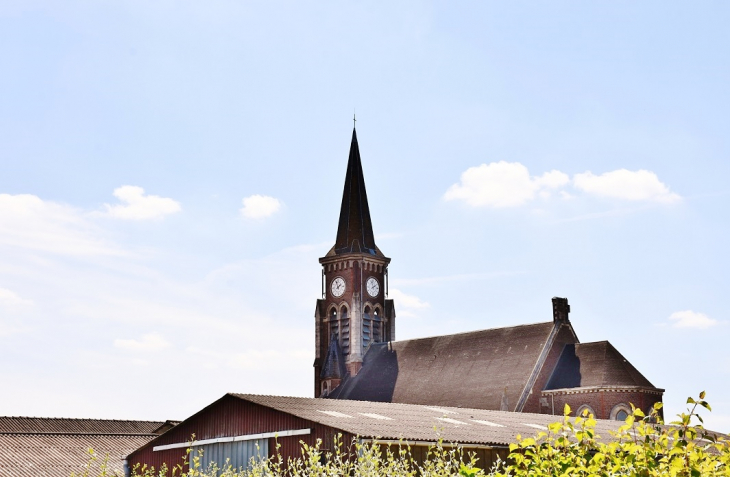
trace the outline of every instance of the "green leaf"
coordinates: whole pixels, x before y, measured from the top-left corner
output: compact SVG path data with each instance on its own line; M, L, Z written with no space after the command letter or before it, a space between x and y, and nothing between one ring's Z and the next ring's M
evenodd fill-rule
M462 463L459 470L459 475L466 477L473 477L477 475L479 471L479 469L465 465L466 464Z

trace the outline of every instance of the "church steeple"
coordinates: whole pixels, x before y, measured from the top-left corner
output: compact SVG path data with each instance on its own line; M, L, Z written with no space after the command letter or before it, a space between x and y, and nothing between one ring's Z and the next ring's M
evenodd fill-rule
M322 298L318 299L315 315L315 396L326 395L336 388L342 379L357 375L363 365L364 357L371 345L395 340L395 307L392 299L387 298L389 258L384 255L375 244L356 132L353 129L337 234L336 243L319 261L322 266Z
M376 255L377 251L375 244L366 191L357 138L356 131L353 127L353 132L342 199L336 242L334 248L335 254L360 253Z

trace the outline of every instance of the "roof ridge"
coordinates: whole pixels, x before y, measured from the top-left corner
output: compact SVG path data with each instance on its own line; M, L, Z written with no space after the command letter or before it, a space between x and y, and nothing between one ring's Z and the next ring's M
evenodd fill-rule
M50 417L28 416L0 416L0 419L32 419L55 420L89 421L121 422L135 422L158 423L163 424L169 420L162 421L152 420L121 419L93 418L83 418L61 417Z
M519 328L531 326L553 324L553 321L539 322L510 326L498 327L481 329L461 332L443 335L435 335L423 337L400 340L392 341L392 343L400 343L408 341L415 341L429 339L446 337L462 335L481 332L497 330L501 330L511 328Z
M471 411L503 414L515 417L524 416L538 416L541 418L559 418L559 415L545 414L529 412L506 411L494 409L487 409L447 406L443 405L433 404L396 403L392 402L372 401L345 399L331 399L295 396L284 396L236 393L226 393L240 399L243 396L254 396L293 399L291 398L322 402L323 404L336 403L342 404L347 403L364 403L387 406L408 407L421 407L435 409L453 410L461 413L465 413ZM616 422L610 419L597 419L601 421ZM265 406L270 407L268 404L256 403Z
M0 431L0 435L51 435L74 436L104 436L127 437L132 437L136 436L141 437L155 437L159 434L149 433L124 433L92 432L65 432L57 431L53 432L33 431L19 431L15 432L11 431Z
M609 344L611 343L607 340L601 340L597 341L587 342L576 343L576 345L580 345L582 346L594 344L601 344L605 343Z

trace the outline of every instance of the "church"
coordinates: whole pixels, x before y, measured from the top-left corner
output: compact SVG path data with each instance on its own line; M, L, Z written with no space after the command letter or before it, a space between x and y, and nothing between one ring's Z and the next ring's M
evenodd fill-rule
M353 130L335 245L319 260L322 267L322 297L316 301L315 330L314 393L319 398L429 405L544 414L561 414L566 403L579 415L585 408L599 419L623 420L631 411L631 404L646 411L662 399L664 390L654 386L608 341L580 343L569 318L570 308L567 298L552 297L552 319L541 323L400 341L396 340L396 316L394 300L388 298L388 266L391 260L383 254L375 243L356 131Z

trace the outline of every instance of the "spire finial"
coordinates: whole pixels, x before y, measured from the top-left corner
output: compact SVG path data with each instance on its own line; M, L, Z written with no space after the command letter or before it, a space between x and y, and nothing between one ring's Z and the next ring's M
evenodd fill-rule
M355 130L356 126L356 115L354 110L353 115L353 127Z

